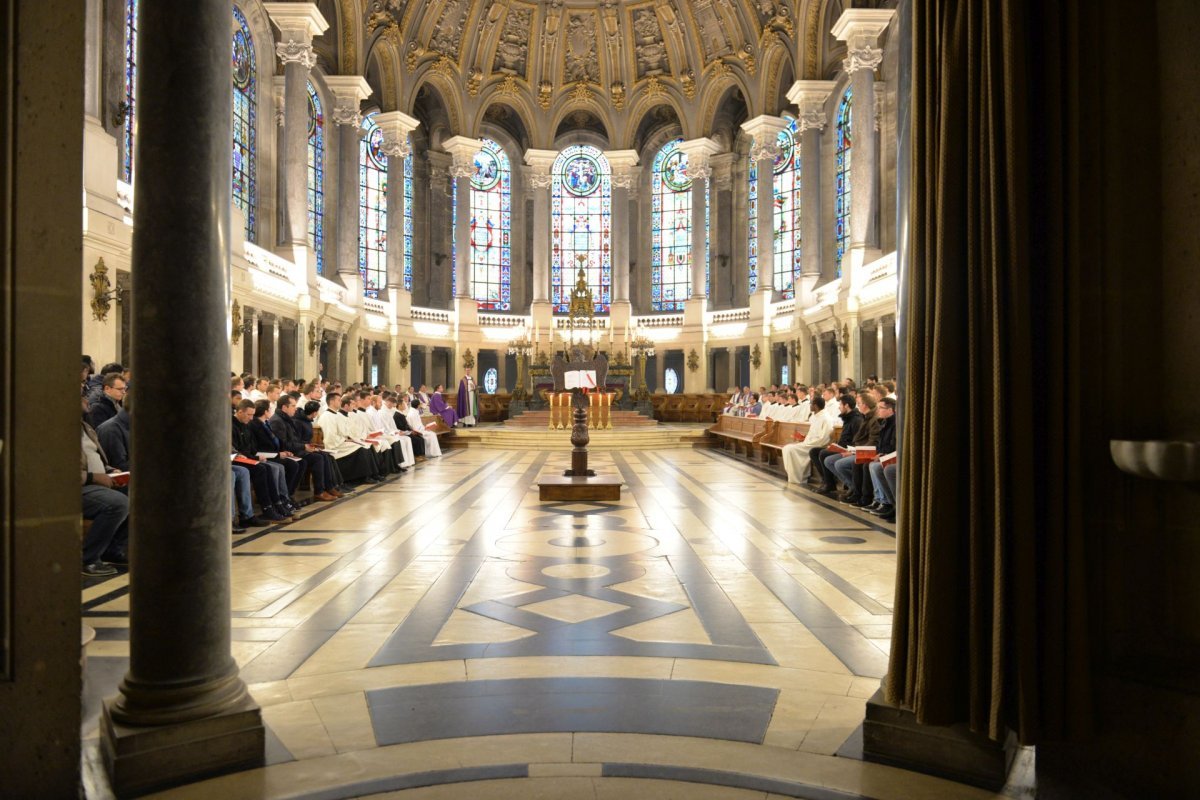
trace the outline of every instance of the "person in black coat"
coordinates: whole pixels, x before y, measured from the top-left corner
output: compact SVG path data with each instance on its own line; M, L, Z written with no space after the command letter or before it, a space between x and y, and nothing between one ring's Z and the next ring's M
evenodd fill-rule
M393 420L398 430L408 436L413 449L413 457L425 457L425 446L424 437L412 430L404 413L397 408L397 396L385 394L384 401L388 412L393 414Z
M283 451L290 452L303 460L313 477L314 498L321 501L331 501L338 497L329 491L334 488L331 474L326 457L310 444L305 443L293 423L296 407L295 400L289 395L282 395L278 401L276 413L269 421L268 425Z
M321 410L321 405L318 401L312 400L304 401L301 408L301 401L297 399L297 412L289 420L300 439L306 446L312 443L314 436L314 420ZM329 490L330 494L339 497L352 490L346 483L336 459L333 455L322 449L317 450L325 460L332 482L333 488Z
M863 421L863 415L855 407L855 397L844 393L839 400L841 412L839 416L842 424L841 432L838 443L842 447L850 447ZM832 451L828 447L814 453L811 459L813 473L822 483L815 491L822 494L832 494L836 488L836 477L826 465L826 460L840 458L842 454Z
M295 491L307 474L308 466L297 454L282 446L281 442L267 424L270 402L266 400L255 401L253 417L248 426L254 438L258 452L272 452L278 454L269 460L282 466L284 470L289 503L294 507L300 506L295 499Z
M120 407L115 416L107 420L96 429L97 436L108 458L109 464L119 470L129 471L130 445L130 424L129 411L124 407Z
M89 408L87 416L87 421L94 429L98 429L104 422L117 415L119 405L123 400L127 391L127 384L121 373L115 372L105 375L100 392L95 392L89 396Z

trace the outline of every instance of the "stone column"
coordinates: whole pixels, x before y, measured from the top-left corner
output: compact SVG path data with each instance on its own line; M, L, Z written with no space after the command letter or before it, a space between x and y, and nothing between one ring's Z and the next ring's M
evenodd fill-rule
M471 278L471 242L470 219L471 179L475 173L474 158L482 147L482 142L463 136L455 136L443 142L443 148L452 158L450 174L456 188L456 214L457 220L454 232L456 259L454 266L456 287L454 294L455 299L471 300L474 296Z
M710 198L710 230L711 242L710 269L712 273L709 308L733 307L733 274L730 249L731 201L733 165L737 155L733 153L720 153L709 159L713 169Z
M656 349L656 380L655 391L665 391L665 375L667 356L667 351L660 347Z
M549 322L551 236L550 229L550 190L552 183L551 168L558 154L555 150L527 150L524 155L524 161L528 168L525 172L525 180L533 192L533 250L532 257L533 269L532 310L535 322L544 328Z
M361 296L363 290L358 260L360 186L359 169L362 117L359 110L361 102L370 96L371 89L365 78L355 75L326 76L325 81L335 100L329 118L335 123L338 137L337 158L337 254L336 273L345 287L358 290L351 293L356 297Z
M349 366L351 362L350 355L350 348L348 336L344 333L337 336L338 348L338 357L340 372L339 379L344 383L353 382L354 367Z
M427 199L427 220L423 228L427 234L429 259L423 266L426 276L427 305L436 308L453 309L451 278L455 265L449 261L453 243L449 199L452 194L449 182L451 159L446 153L430 150L426 154L429 169L428 184L422 191Z
M629 191L632 185L633 175L632 169L637 165L638 157L637 152L632 150L607 151L606 156L612 169L612 222L613 292L612 298L614 302L629 302L629 248L631 233L629 226Z
M707 246L708 218L707 213L708 183L713 171L710 159L720 151L720 145L708 138L701 138L680 143L680 149L688 158L686 173L691 182L691 297L696 300L706 298L705 278L707 270Z
M844 71L849 75L852 94L852 129L853 155L851 175L851 205L848 248L861 250L878 247L878 193L878 159L876 146L874 72L883 59L883 50L876 47L878 37L887 27L895 13L891 10L851 9L844 12L831 31L838 40L847 42L847 56L843 62Z
M833 81L796 81L788 94L788 99L798 106L800 138L802 233L802 285L796 296L804 307L812 302L801 296L803 292L810 291L818 276L822 276L822 249L824 242L822 223L821 137L827 123L825 104L835 85ZM831 258L826 277L832 278L834 266Z
M436 382L433 376L433 345L428 344L423 345L424 355L424 373L421 381L429 387L431 392L433 387ZM416 389L421 388L417 385Z
M778 133L789 124L780 117L762 115L743 123L741 128L753 138L750 155L757 168L757 261L758 283L757 293L762 295L765 303L770 303L773 295L774 261L774 162L779 154Z
M495 355L497 363L497 393L502 393L508 391L507 380L506 349L497 349L493 351ZM481 385L483 376L481 373L478 378Z
M263 4L280 33L280 40L276 45L276 52L284 68L284 106L285 110L284 139L285 146L282 154L285 192L284 203L289 228L280 239L294 250L307 247L307 214L308 76L316 61L312 45L313 38L324 33L329 26L314 3L288 2L270 2ZM315 259L306 259L315 268Z
M231 113L230 9L226 0L197 0L186 4L145 3L140 10L139 62L144 75L171 75L171 79L139 82L137 106L147 111L139 121L132 256L135 330L153 330L155 335L134 337L132 359L147 386L155 386L163 403L147 403L133 419L132 463L138 477L130 508L132 569L137 577L130 582L130 663L118 695L104 703L100 748L116 794L127 796L221 772L262 765L265 734L259 709L249 695L231 653L229 410L226 398L229 360L231 166L229 121ZM177 381L180 361L189 364L190 381ZM187 449L188 470L177 469L181 445ZM180 417L196 424L179 427Z
M409 134L419 126L419 120L398 111L375 114L374 118L383 135L383 151L387 158L387 254L386 258L387 274L387 296L394 299L399 291L411 291L404 283L404 250L405 220L404 173L405 160L411 156L408 140Z
M250 372L257 376L260 368L261 340L259 325L261 313L256 309L246 308L244 314L247 330L244 335L244 340L248 339L249 349L249 366L244 370Z
M271 350L270 373L269 377L274 378L281 377L280 372L280 320L277 314L271 314Z

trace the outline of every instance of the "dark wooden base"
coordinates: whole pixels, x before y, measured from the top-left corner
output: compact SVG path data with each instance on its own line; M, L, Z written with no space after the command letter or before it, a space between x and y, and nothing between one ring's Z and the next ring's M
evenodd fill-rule
M540 501L619 501L622 481L619 477L600 475L599 476L583 477L550 476L538 481Z

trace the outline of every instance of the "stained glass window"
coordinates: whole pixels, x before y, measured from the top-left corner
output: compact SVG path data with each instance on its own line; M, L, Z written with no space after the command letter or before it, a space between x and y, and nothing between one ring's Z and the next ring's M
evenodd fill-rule
M482 148L474 157L475 172L471 180L471 211L470 228L472 285L475 299L482 310L507 311L511 309L511 173L508 157L497 143L489 139L482 139Z
M405 289L411 291L412 287L413 267L413 233L414 229L413 214L413 160L411 135L407 141L407 149L410 155L404 158L404 283Z
M779 133L780 157L776 164L774 183L775 202L774 273L773 288L783 300L794 298L795 281L802 269L801 234L801 169L798 136L797 119L791 117L788 127Z
M233 75L233 128L232 161L233 199L235 206L244 212L246 221L246 240L255 242L257 196L255 167L256 157L256 70L252 37L246 20L241 10L235 5L233 11L236 28L233 35L232 71Z
M324 136L324 123L321 102L313 84L309 82L307 86L309 102L307 187L308 193L308 244L314 255L317 274L324 275L324 229L323 225L324 205L323 188L325 145Z
M498 387L498 370L495 368L490 368L484 373L483 386L485 393L490 394L495 394Z
M611 301L612 264L611 255L611 169L602 151L590 145L573 145L560 152L552 168L551 211L551 300L557 313L567 313L578 270L582 264L587 282L593 293L596 312L608 312Z
M359 269L363 282L364 294L369 297L378 297L387 280L387 156L382 152L383 132L369 115L364 122L365 133L360 142L359 165L359 228L358 247Z
M839 105L836 121L835 218L835 254L836 274L840 277L842 273L842 264L848 241L851 194L850 188L852 136L851 126L852 116L852 91L848 86Z
M799 274L801 261L800 239L801 235L800 213L800 173L799 154L796 147L797 131L797 120L791 118L787 127L778 133L777 140L780 153L774 158L774 194L772 272L774 289L784 298L794 297L794 277ZM758 194L757 163L751 157L749 169L748 213L749 265L749 290L752 294L758 287L759 264L758 259Z
M136 89L136 65L137 13L139 0L127 0L126 5L125 38L125 97L126 111L123 124L122 181L133 184L133 155L135 124L134 108Z
M651 221L652 243L651 268L651 303L653 311L681 311L691 291L691 182L686 173L688 157L679 147L680 138L663 145L653 160L651 182Z
M673 394L677 393L679 386L678 374L674 368L666 368L664 372L664 389L667 394Z

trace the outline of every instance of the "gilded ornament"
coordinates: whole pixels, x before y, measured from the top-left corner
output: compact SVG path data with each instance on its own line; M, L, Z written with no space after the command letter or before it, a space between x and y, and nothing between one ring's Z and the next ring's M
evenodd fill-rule
M570 95L570 98L573 103L583 103L589 101L592 97L591 93L583 81L575 83Z
M241 308L238 300L234 299L232 307L231 318L232 322L231 329L231 343L236 346L240 341L242 333L242 319Z
M756 343L753 347L751 353L751 363L753 368L757 369L761 366L762 360L762 354L760 345Z
M103 258L100 258L94 268L89 280L93 290L93 298L91 302L94 319L101 322L106 321L107 315L111 307L111 302L114 296L111 283L107 275L108 269L105 264Z
M680 80L684 94L689 100L695 98L696 90L695 74L692 69L688 69L681 73Z
M470 348L467 348L462 357L462 361L464 369L473 369L475 366L475 358Z
M645 90L646 96L651 98L658 97L664 94L664 88L657 75L655 75L650 77L646 83Z
M549 80L542 80L539 85L537 102L542 109L549 109L552 101L553 85Z
M615 110L620 111L625 107L626 97L626 93L624 83L620 81L616 81L611 84L610 91L613 106Z
M403 369L407 368L409 364L409 351L406 343L401 343L398 353L398 363L402 370Z
M699 369L700 361L697 351L693 348L689 353L687 360L687 367L689 371L694 373Z
M478 96L483 77L482 70L477 67L472 67L468 73L466 87L469 95L473 97Z

